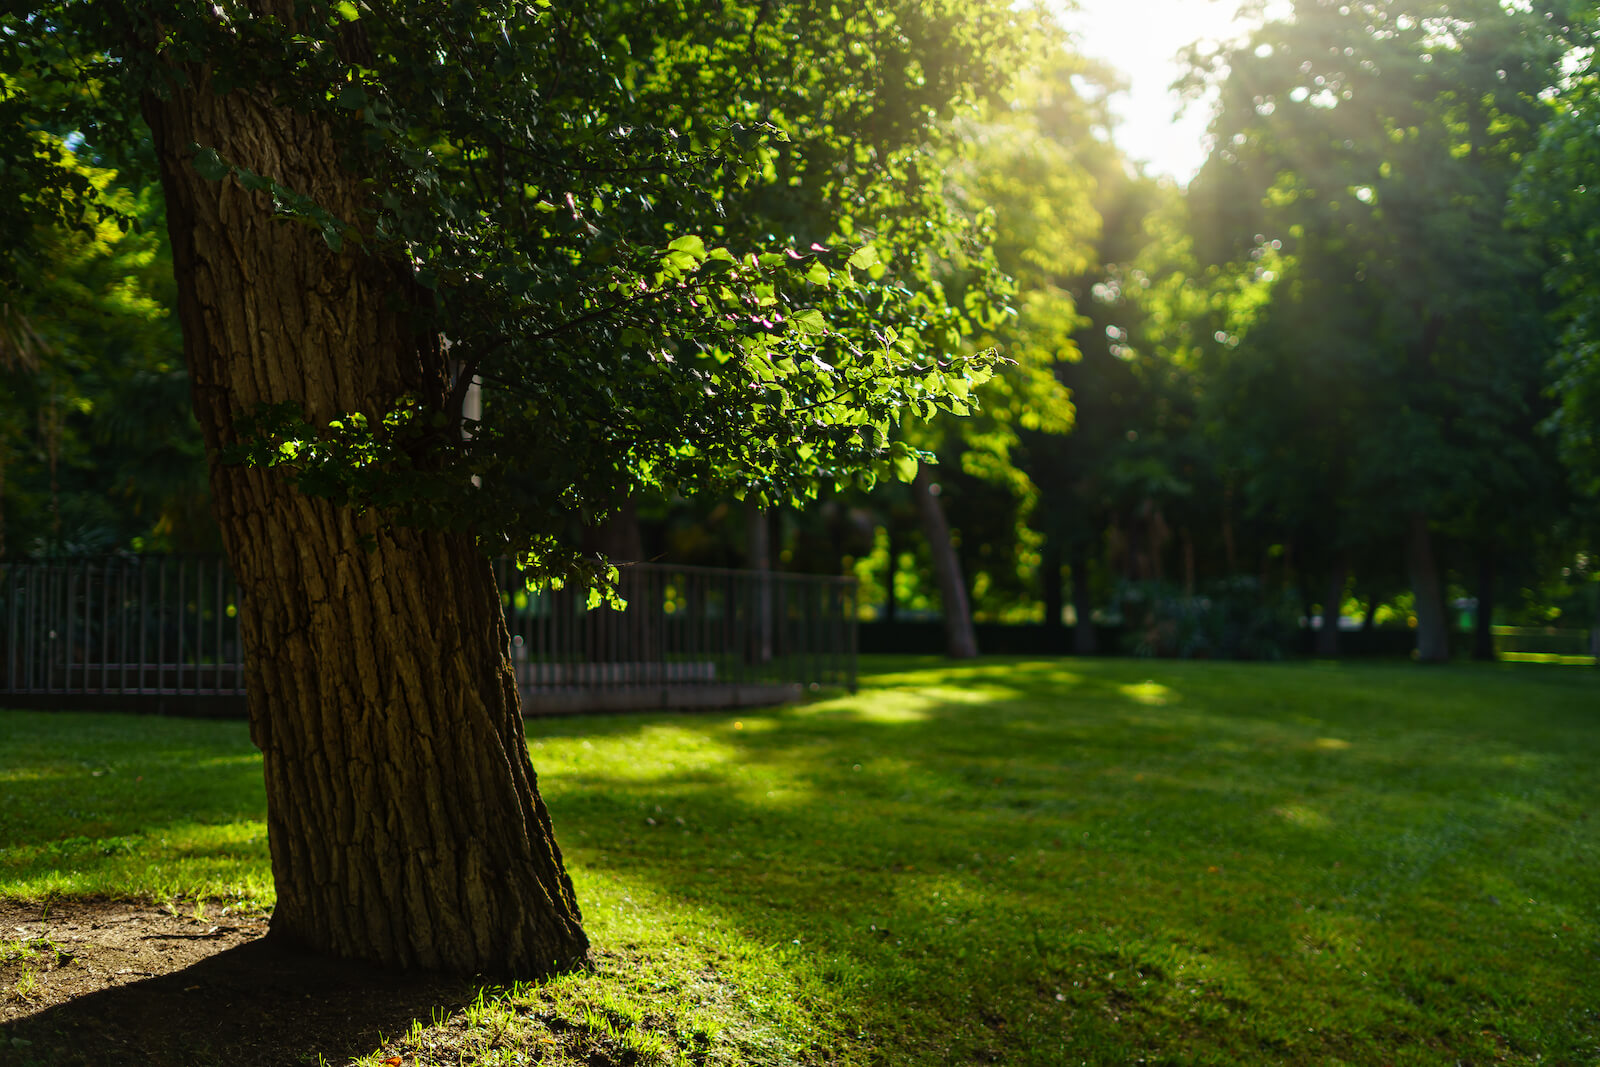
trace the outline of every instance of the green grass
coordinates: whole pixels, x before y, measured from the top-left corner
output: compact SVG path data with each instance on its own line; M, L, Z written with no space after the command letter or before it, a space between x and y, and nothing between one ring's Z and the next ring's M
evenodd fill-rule
M646 1062L851 1063L1600 1063L1600 671L1544 666L1277 665L989 660L970 666L879 660L858 695L750 715L658 715L530 721L531 751L601 959L599 970L478 1004L475 1019L425 1020L391 1042L407 1062L509 1063L531 1049L547 1063L578 1062L573 1034ZM0 895L104 893L271 903L258 768L243 724L7 712L0 720Z

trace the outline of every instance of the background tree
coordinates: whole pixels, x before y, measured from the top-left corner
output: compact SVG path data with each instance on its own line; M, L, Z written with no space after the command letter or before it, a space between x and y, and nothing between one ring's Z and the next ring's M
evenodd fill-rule
M1073 426L1072 401L1059 376L1062 367L1077 356L1073 335L1081 324L1080 297L1069 285L1089 269L1101 223L1094 199L1097 177L1085 161L1103 146L1110 120L1095 80L1106 76L1070 52L1058 34L1041 31L1031 64L1021 70L1012 96L962 127L971 154L957 173L963 204L991 227L995 263L1015 285L1015 315L978 323L977 345L996 345L1008 363L982 390L982 407L971 418L942 420L930 426L926 447L940 457L938 468L921 468L912 486L939 580L949 654L961 657L977 653L967 606L976 597L994 611L1000 604L1035 598L1041 564L1037 537L1028 525L1040 494L1024 463L1024 441L1065 435ZM947 282L964 304L976 293L973 279L956 276ZM946 509L957 515L959 546L952 544L945 520Z
M0 374L7 388L0 392L0 553L52 554L105 551L126 545L196 548L215 544L214 528L204 507L204 467L198 430L189 411L177 328L172 313L171 263L159 234L162 218L159 192L138 179L137 167L70 145L64 131L39 123L11 129L19 153L38 153L61 175L53 208L44 210L51 186L18 193L17 207L8 217L13 244L0 283ZM6 78L6 102L14 112L28 99L61 100L70 90L13 75Z
M1507 190L1545 115L1542 99L1560 53L1542 14L1508 10L1493 2L1463 5L1318 3L1295 3L1292 19L1265 24L1246 41L1198 59L1199 70L1217 74L1221 96L1212 132L1218 147L1190 193L1208 229L1201 246L1213 262L1242 263L1265 247L1281 248L1285 262L1258 330L1240 343L1245 379L1263 384L1272 395L1237 391L1236 427L1252 440L1259 488L1330 576L1328 602L1352 544L1377 535L1404 542L1416 603L1421 657L1433 661L1448 656L1439 534L1479 501L1516 493L1526 484L1517 472L1538 458L1527 437L1543 364L1538 307L1526 300L1537 265L1525 236L1505 226ZM1346 516L1364 524L1382 516L1388 530L1341 529ZM1254 359L1264 351L1280 362L1266 370Z

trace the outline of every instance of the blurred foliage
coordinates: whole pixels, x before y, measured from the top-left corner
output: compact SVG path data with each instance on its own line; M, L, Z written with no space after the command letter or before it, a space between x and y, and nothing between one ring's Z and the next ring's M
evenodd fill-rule
M1084 59L1045 14L1001 4L691 4L483 7L459 24L445 8L320 7L304 42L254 27L252 73L275 77L347 131L377 190L369 219L333 220L277 189L284 215L375 253L410 255L438 301L424 312L486 386L484 421L458 444L459 412L399 406L379 417L314 426L297 412L265 412L254 456L341 500L402 505L408 521L492 529L557 566L588 527L630 499L649 555L731 566L744 560L743 498L768 504L779 567L857 573L875 611L887 601L891 551L897 607L916 615L940 610L905 479L929 458L979 618L1037 620L1075 564L1103 609L1141 587L1195 631L1179 647L1221 648L1209 616L1315 607L1342 568L1352 605L1409 607L1402 537L1409 514L1427 515L1450 599L1491 592L1506 622L1590 620L1600 473L1594 172L1600 164L1594 4L1306 0L1246 17L1238 37L1192 51L1183 89L1213 110L1211 159L1187 191L1141 172L1115 144L1116 73ZM155 165L124 91L156 68L123 63L88 5L41 7L68 34L15 34L3 43L8 241L0 315L0 499L9 550L210 545L197 445L184 403ZM309 44L360 30L375 53L360 64ZM201 29L194 48L221 48L209 8L170 5ZM414 46L428 19L449 27L435 56ZM203 153L197 161L224 180L261 181ZM420 433L436 450L420 465L399 456Z
M83 90L36 71L0 75L0 133L18 164L4 169L7 179L26 173L30 184L4 216L10 246L0 278L0 554L84 554L136 547L189 550L215 548L216 537L208 509L201 441L188 404L188 386L173 309L175 295L160 190L123 180L124 169L137 175L141 161L88 150L79 138L47 120Z
M1296 611L1283 599L1266 596L1255 578L1243 577L1214 582L1199 596L1166 582L1125 583L1118 587L1113 609L1121 619L1124 651L1140 657L1197 659L1278 660L1294 650L1299 627Z

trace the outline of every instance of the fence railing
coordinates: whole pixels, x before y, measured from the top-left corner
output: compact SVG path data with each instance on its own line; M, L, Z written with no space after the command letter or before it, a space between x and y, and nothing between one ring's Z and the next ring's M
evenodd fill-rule
M808 688L855 685L857 639L854 579L644 564L621 568L620 592L629 608L587 610L587 591L530 589L513 566L496 563L518 681L530 713L652 706L709 706L777 702ZM238 589L223 559L212 556L121 556L0 561L0 700L68 707L78 698L154 699L163 706L188 701L207 702L222 713L242 711L244 676L237 622Z
M1600 659L1600 628L1585 629L1573 628L1492 626L1491 631L1496 654L1503 660L1518 662L1548 662L1581 665L1594 664Z
M530 591L507 564L497 566L519 682L532 712L589 707L777 702L798 695L798 688L855 685L858 636L855 580L848 578L654 564L629 565L619 569L618 592L628 605L624 612L604 607L588 611L586 590Z
M0 562L0 626L4 627L3 655L0 659L0 693L33 695L99 694L219 696L241 696L244 691L237 623L237 588L221 557L131 556Z

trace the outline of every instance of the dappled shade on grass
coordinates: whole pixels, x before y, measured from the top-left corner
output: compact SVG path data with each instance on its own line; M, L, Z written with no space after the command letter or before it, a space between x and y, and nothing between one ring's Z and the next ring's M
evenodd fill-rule
M668 720L539 725L535 751L593 913L602 899L626 925L670 907L684 929L707 923L770 946L820 1018L842 999L866 1030L935 1061L998 1055L1009 1061L1231 1061L1330 1056L1361 1062L1436 1062L1442 1056L1577 1054L1600 1034L1586 993L1597 929L1592 806L1596 680L1586 674L1488 670L1425 676L1404 667L1012 662L871 676L863 696L714 724ZM596 893L626 885L631 903Z
M1592 820L1600 679L1583 670L1502 666L1420 671L1397 665L984 661L968 667L880 661L859 694L751 716L648 716L530 721L532 753L596 943L636 963L567 981L568 996L646 1003L656 1013L692 1018L707 1047L752 1062L1149 1062L1434 1063L1458 1059L1583 1061L1600 1041L1591 983L1600 928L1600 837ZM36 809L154 767L215 758L182 804L138 806L105 792L97 833L130 843L110 856L89 846L46 855L60 836L87 836L65 812L39 823L0 800L0 891L244 892L270 904L259 835L260 785L229 762L248 746L242 726L130 718L0 716L0 776ZM710 1009L665 976L697 973L729 993ZM85 758L82 727L106 732L104 752Z

